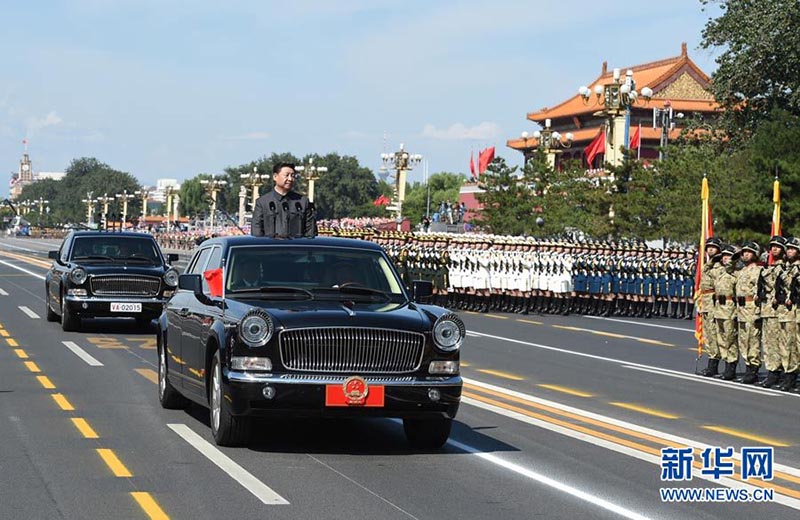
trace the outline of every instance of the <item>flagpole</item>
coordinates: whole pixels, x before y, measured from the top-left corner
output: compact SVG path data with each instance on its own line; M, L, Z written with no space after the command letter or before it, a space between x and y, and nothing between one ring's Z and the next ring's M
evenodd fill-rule
M704 339L703 335L702 300L700 293L700 280L706 258L705 247L705 243L708 238L709 222L709 189L707 175L704 173L701 186L701 228L698 259L695 283L695 291L694 298L696 302L695 333L695 337L698 342L698 359L702 356Z
M641 159L641 147L642 140L641 131L642 127L640 122L638 127L638 131L637 136L638 134L637 153L637 160Z
M429 164L426 159L424 166L425 183L426 185L427 191L426 214L426 218L430 220L430 196L429 173Z

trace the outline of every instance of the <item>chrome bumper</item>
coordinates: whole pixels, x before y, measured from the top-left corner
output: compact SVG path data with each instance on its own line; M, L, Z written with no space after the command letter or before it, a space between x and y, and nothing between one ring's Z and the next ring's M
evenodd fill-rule
M338 375L299 375L295 374L275 375L268 373L256 373L237 371L228 371L226 375L230 382L240 383L306 385L318 385L341 384L350 376ZM410 376L406 377L399 377L389 376L385 377L377 376L363 376L367 383L390 387L409 387L422 386L426 387L437 386L461 386L463 382L460 375L442 377L432 376L423 378Z

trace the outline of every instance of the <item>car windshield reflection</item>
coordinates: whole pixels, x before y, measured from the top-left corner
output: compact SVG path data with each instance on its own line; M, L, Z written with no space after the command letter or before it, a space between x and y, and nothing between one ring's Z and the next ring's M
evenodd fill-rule
M232 296L283 299L306 299L310 296L316 299L349 300L374 302L405 301L405 296L401 284L389 263L379 251L329 247L300 248L296 247L277 247L243 246L231 248L228 263L226 292Z

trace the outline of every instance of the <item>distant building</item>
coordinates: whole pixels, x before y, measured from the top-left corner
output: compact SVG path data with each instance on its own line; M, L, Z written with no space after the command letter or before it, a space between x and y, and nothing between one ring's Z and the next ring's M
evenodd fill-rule
M155 190L150 194L150 200L161 203L166 203L167 193L169 189L176 191L180 189L180 185L176 179L169 178L157 179Z
M27 150L27 142L23 141L25 148L18 167L18 172L12 174L10 181L10 199L15 200L21 193L24 187L40 180L50 179L61 180L65 174L64 172L42 172L34 173L32 162Z

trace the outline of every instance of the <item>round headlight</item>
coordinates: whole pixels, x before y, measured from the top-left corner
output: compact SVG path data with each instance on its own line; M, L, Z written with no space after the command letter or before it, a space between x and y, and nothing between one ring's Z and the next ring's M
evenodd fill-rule
M239 330L240 336L246 345L253 347L257 347L265 345L270 339L273 333L274 328L271 319L268 314L260 311L247 314L239 324Z
M436 346L443 351L454 351L460 348L466 333L465 327L461 319L456 314L445 314L438 319L434 325L433 330L433 336Z
M87 278L87 274L86 270L81 267L76 267L72 269L69 276L71 281L76 285L81 285L85 282Z
M164 280L167 285L171 287L176 287L178 284L178 278L179 276L177 270L170 268L165 272L164 276Z

